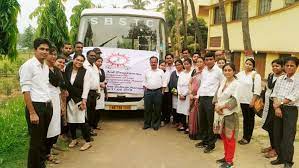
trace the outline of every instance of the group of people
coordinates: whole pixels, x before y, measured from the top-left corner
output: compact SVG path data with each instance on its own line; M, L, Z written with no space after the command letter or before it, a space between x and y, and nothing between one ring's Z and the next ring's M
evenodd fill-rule
M92 136L97 136L96 129L100 129L99 120L100 122L100 114L104 109L105 98L107 97L105 74L101 66L104 59L100 56L102 51L98 48L88 51L86 57L82 54L83 50L83 43L77 42L73 45L65 42L61 50L63 55L58 55L58 50L49 40L41 38L34 39L34 57L26 61L20 68L19 72L21 89L24 96L26 117L30 138L30 142L28 156L27 168L42 168L46 167L45 160L57 164L60 162L51 155L51 150L56 143L59 136L70 139L69 147L72 148L78 145L77 134L77 129L81 129L85 142L80 148L81 151L85 151L91 147Z
M241 145L249 144L251 140L255 124L255 114L256 116L255 103L262 97L262 80L260 75L255 69L256 64L254 59L250 57L245 60L244 70L237 73L234 63L226 62L225 56L217 56L212 51L204 54L194 53L191 57L188 49L183 49L181 59L174 60L173 54L166 54L164 61L158 62L158 58L153 56L149 59L150 63L151 69L145 72L144 86L144 101L145 109L143 130L151 128L157 131L161 127L169 123L172 118L172 123L178 130L190 135L190 139L202 141L195 145L195 147L204 149L204 153L211 153L215 148L215 144L218 138L222 139L224 146L224 157L216 161L223 168L228 168L233 167L233 161L237 142ZM299 101L299 76L296 72L298 67L299 61L297 57L286 57L272 61L272 71L267 80L267 87L264 99L265 103L263 111L263 127L269 134L270 142L271 146L262 150L267 158L278 157L271 162L272 165L284 164L285 168L293 167L294 143L297 125ZM237 141L238 137L239 123L239 112L242 112L243 120L243 135L241 139Z

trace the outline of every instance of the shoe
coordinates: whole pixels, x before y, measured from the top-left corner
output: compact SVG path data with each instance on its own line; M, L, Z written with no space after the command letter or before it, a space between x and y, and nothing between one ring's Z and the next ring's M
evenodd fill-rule
M186 129L184 132L184 134L189 134L189 129Z
M183 127L179 127L181 128L177 128L177 131L185 131L185 128Z
M277 154L275 150L273 149L271 150L264 155L266 158L272 158L277 157Z
M88 149L92 146L90 142L86 142L80 149L80 151L84 151Z
M221 164L225 163L226 162L225 158L220 159L216 160L216 163Z
M97 136L97 133L93 130L91 130L90 133L91 136Z
M162 127L166 126L165 125L164 121L162 121L160 125Z
M242 139L237 142L241 145L245 145L250 143L246 140L244 139L243 139Z
M158 131L159 128L152 128L156 131Z
M292 164L286 163L284 164L284 168L292 168Z
M229 163L225 162L218 168L233 168L233 163Z
M275 160L274 160L270 162L271 164L272 165L276 165L283 164L283 162L281 160L277 159Z
M195 147L200 148L204 148L208 146L209 145L204 144L203 141L198 143L195 145Z
M269 148L263 148L261 151L261 153L266 153L271 151L272 149L272 147L267 147Z
M145 130L151 127L149 126L145 126L141 129Z
M215 146L208 146L204 149L204 153L211 153L215 148Z
M70 144L68 146L69 148L73 148L74 147L78 144L77 140L72 140Z

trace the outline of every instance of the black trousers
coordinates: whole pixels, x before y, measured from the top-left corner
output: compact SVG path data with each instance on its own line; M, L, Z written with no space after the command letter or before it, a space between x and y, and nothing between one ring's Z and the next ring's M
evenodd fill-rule
M209 146L210 147L215 147L215 144L217 140L216 136L215 136L213 131L214 115L214 104L212 103L213 97L209 96L200 96L199 99L199 108L200 122L199 120L201 130L200 131L201 136L202 134L203 139L203 143Z
M84 138L86 142L90 142L91 141L90 134L88 127L88 124L86 123L69 123L71 135L72 136L72 140L73 140L77 139L76 130L79 127L81 130L83 137Z
M87 102L87 122L90 128L96 129L95 128L97 127L96 118L96 109L95 111L97 97L98 95L96 91L94 90L90 90L88 95Z
M249 143L252 137L253 132L255 123L255 114L254 109L249 107L249 104L242 104L241 102L241 107L243 118L243 139L247 140Z
M101 117L101 113L105 112L104 111L104 109L99 109L95 111L95 123L97 126L100 121Z
M186 120L187 118L187 116L183 114L179 114L178 112L177 116L178 114L178 119L179 123L181 123L185 129L188 128Z
M51 154L51 150L54 144L57 143L58 137L60 136L53 136L55 137L47 138L46 141L46 155L50 155Z
M179 115L180 114L178 114L176 109L172 109L173 122L176 124L180 122Z
M298 108L295 106L283 106L281 107L282 113L282 118L276 117L275 116L274 123L274 133L273 131L274 137L274 142L275 146L277 146L278 159L285 163L293 164L294 146L294 142L296 134L296 130L298 117Z
M149 127L156 128L156 129L160 127L161 118L161 114L160 109L161 111L162 97L162 93L161 89L158 89L153 91L147 90L145 91L144 96L144 105L145 109L144 114L144 127Z
M269 101L269 105L268 114L266 120L263 126L261 127L268 132L269 137L270 141L270 146L271 144L272 149L276 149L275 145L274 144L274 136L273 132L274 122L275 112L273 106L273 101L271 100Z
M161 121L165 121L163 122L168 123L170 122L170 118L171 114L170 116L172 109L172 94L169 92L164 92L164 94L162 100L162 110L161 110L162 112Z
M27 107L25 109L27 125L28 125L28 129L30 137L30 141L28 154L28 158L27 167L30 168L44 168L46 167L45 163L46 157L46 140L48 128L51 120L53 111L52 104L53 103L51 103L32 102L32 103L37 114L39 118L39 124L32 124L30 121L30 115L28 110Z

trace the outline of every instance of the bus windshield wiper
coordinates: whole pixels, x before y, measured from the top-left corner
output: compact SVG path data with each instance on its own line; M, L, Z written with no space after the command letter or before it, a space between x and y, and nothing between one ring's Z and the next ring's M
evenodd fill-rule
M115 36L105 42L99 45L99 47L102 47L117 37L118 36Z

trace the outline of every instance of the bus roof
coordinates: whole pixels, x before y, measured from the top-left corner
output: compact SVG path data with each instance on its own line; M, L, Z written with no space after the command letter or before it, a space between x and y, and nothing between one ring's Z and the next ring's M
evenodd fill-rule
M135 16L152 17L157 18L165 20L165 18L163 14L162 13L146 10L147 11L143 10L129 9L119 8L90 8L88 9L84 9L82 12L81 16L86 16L102 14L111 15L128 15Z

